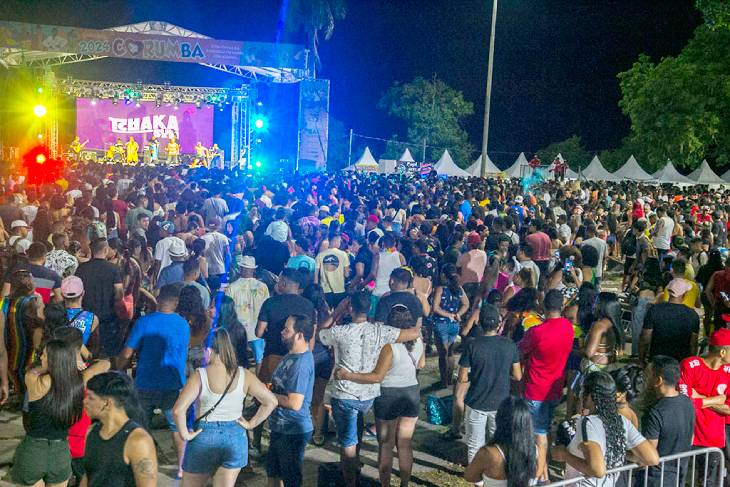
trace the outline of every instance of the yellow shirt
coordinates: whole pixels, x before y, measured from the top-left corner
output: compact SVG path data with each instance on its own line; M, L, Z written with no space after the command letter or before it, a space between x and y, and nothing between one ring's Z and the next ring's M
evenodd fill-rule
M685 279L691 284L691 288L684 296L682 303L683 304L691 309L695 309L695 304L699 295L699 288L695 282L688 279ZM667 290L665 290L662 295L660 299L661 302L668 302L669 295Z

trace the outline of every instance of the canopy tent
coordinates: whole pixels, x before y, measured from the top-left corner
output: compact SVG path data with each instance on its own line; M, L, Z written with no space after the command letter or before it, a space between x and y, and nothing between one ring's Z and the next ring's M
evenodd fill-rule
M695 182L678 172L674 166L671 160L668 159L666 165L660 170L654 173L653 176L657 181L659 183L680 183L691 184Z
M643 170L633 155L631 155L625 164L615 172L613 174L614 179L624 179L636 181L649 181L653 179L653 177Z
M398 161L407 162L415 162L415 161L409 149L407 147L401 156L398 160Z
M612 174L606 170L597 156L594 156L590 163L586 168L582 170L582 176L587 179L610 181L618 179Z
M383 174L394 174L396 171L397 163L398 161L390 159L380 159L378 162L379 172Z
M703 160L702 164L694 171L688 176L691 180L699 184L725 184L726 182L715 173L710 167L706 160Z
M355 170L364 171L379 171L379 166L372 155L369 147L366 147L362 155L358 160L353 166Z
M440 175L444 175L454 177L469 177L472 175L470 173L460 168L455 164L448 151L449 150L445 150L438 162L434 166L434 170Z
M472 176L481 176L481 172L482 156L480 155L474 163L465 170ZM499 168L492 162L487 154L487 161L486 174L496 174L501 172Z
M518 157L516 161L508 168L504 171L507 176L511 178L519 178L521 175L521 167L528 165L528 161L525 156L524 152L521 152Z
M725 182L730 182L730 170L729 170L725 172L721 177Z

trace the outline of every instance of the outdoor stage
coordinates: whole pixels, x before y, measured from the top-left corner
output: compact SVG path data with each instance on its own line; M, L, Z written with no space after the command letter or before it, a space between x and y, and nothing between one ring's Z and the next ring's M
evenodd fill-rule
M300 45L217 40L165 22L147 22L98 30L0 21L0 63L9 69L2 73L5 97L0 97L0 159L19 160L25 153L39 145L44 146L51 157L96 162L122 163L130 158L149 163L170 162L188 165L203 156L207 163L223 167L264 168L281 166L287 170L316 170L326 167L329 97L329 80L315 79L307 51ZM186 70L194 64L225 73L220 86L196 86L196 76L184 77L184 83L147 82L131 79L115 81L81 80L73 72L75 63L94 61L103 58L120 58L138 61L171 62ZM144 63L135 63L141 65L129 73L144 70ZM15 100L29 100L20 105Z

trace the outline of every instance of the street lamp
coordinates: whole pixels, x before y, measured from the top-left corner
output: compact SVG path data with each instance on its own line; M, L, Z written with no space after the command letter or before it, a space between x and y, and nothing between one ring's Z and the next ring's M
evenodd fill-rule
M484 115L483 136L481 152L481 168L480 173L481 177L486 177L487 159L489 128L492 84L493 64L496 26L498 4L498 0L493 0L493 5L491 29L490 42L489 49L485 107Z

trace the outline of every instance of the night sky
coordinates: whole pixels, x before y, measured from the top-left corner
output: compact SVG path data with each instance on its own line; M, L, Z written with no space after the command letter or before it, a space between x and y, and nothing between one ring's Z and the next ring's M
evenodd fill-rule
M628 132L630 124L617 106L620 96L616 74L630 67L641 52L656 60L679 52L702 20L691 0L501 0L498 20L489 154L496 162L510 163L520 151L531 152L575 134L582 136L587 149L594 151L615 147ZM407 81L418 75L431 78L434 74L459 90L475 105L475 113L465 126L473 143L480 146L491 10L489 0L348 0L348 16L336 25L334 36L321 47L323 66L320 76L331 80L331 114L357 133L386 138L404 128L375 107L383 92L396 80ZM131 1L3 0L0 19L99 28L150 20L164 20L219 39L273 41L276 36L280 2L275 0L246 1L184 0ZM234 84L236 80L202 67L167 63L136 63L123 60L106 60L67 67L62 70L80 78L156 82L166 81L194 85ZM285 35L283 40L302 41L298 36Z

